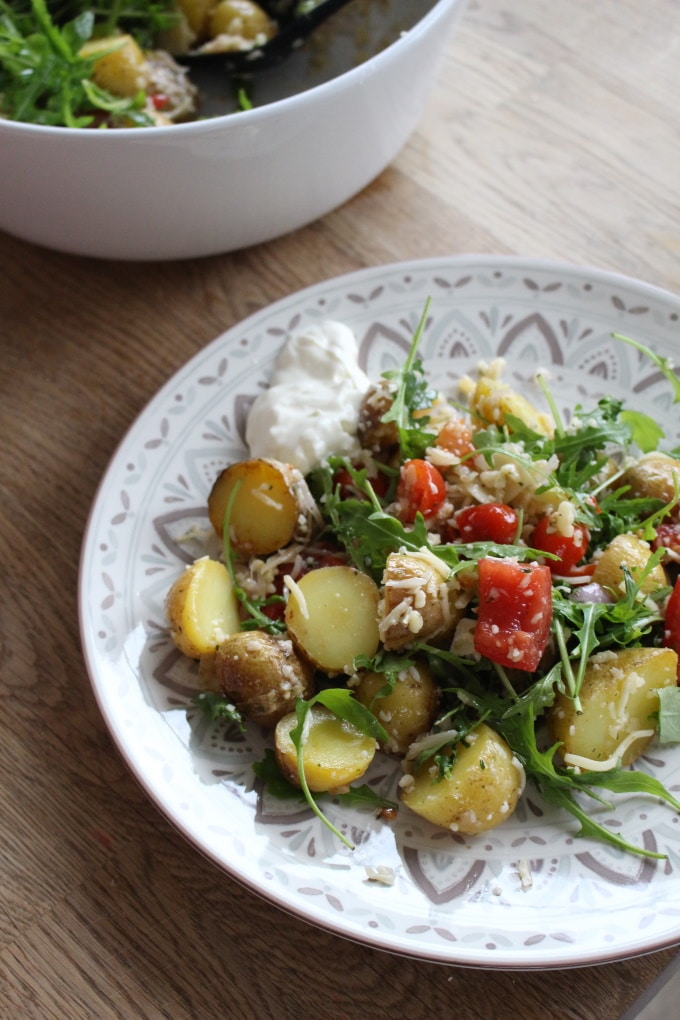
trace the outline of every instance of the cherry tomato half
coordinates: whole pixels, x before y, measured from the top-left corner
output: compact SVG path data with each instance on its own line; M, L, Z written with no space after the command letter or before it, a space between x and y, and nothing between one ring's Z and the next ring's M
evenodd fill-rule
M490 503L471 506L462 509L455 516L455 521L461 540L465 542L489 541L501 544L511 544L516 540L519 518L517 512L508 505L500 503Z
M397 489L397 500L401 507L400 518L407 523L413 522L419 511L425 518L433 516L440 508L446 499L446 487L443 477L436 467L423 459L412 459L404 462L400 471L400 477Z
M571 536L564 536L552 527L550 516L545 516L539 520L529 541L533 548L552 554L560 558L547 562L552 574L568 575L584 557L588 551L589 541L589 532L583 524L574 524Z

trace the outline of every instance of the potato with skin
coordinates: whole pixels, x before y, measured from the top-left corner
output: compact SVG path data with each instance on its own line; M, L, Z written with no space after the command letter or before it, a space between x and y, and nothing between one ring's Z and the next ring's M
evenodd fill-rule
M459 581L444 563L427 550L414 553L392 553L388 556L382 582L381 599L379 607L381 641L387 650L399 650L405 648L415 640L430 640L451 636L463 614L467 598L461 590Z
M678 656L675 651L667 648L639 647L600 652L589 659L580 693L582 712L578 712L573 700L560 693L546 715L552 738L562 743L562 752L567 762L588 770L588 762L606 762L622 748L621 761L626 766L642 754L653 738L656 730L660 688L676 685ZM640 731L647 732L627 745L622 743ZM570 756L577 756L577 761L570 760Z
M166 613L172 638L177 648L186 656L196 659L213 652L225 638L239 630L240 626L239 606L228 571L224 564L206 556L199 559L185 569L171 587L166 597Z
M269 555L285 547L295 539L301 541L308 540L318 519L318 511L302 474L294 467L275 460L263 459L250 459L233 464L222 471L214 483L208 498L208 510L210 521L218 536L222 537L224 517L234 490L238 487L231 509L230 537L233 549L244 557Z
M315 690L313 672L310 666L297 655L290 640L273 636L263 631L241 631L222 642L215 653L213 669L223 693L246 718L266 728L271 728L285 715L293 711L298 698L307 699L313 696Z
M352 672L352 664L356 656L363 655L371 657L376 653L379 643L377 615L379 592L376 584L369 576L351 566L337 565L317 568L301 576L296 583L286 577L289 592L285 612L285 621L288 632L301 654L315 666L330 675Z
M628 495L632 498L657 498L668 504L675 500L676 485L680 488L680 461L662 452L654 451L642 456L638 462L626 470L620 484L631 486Z
M596 564L591 580L610 592L617 601L625 596L625 580L622 565L626 566L636 581L647 564L652 554L649 544L633 534L625 533L615 537L605 549ZM644 579L641 585L641 591L645 594L650 594L668 585L668 579L663 566L657 564Z
M388 734L388 743L380 745L385 752L403 756L414 741L428 732L434 723L440 699L440 691L426 664L421 662L401 672L389 692L380 696L380 691L389 685L384 674L362 670L358 675L358 681L353 688L355 697L374 714Z
M514 811L524 786L524 770L503 738L486 724L482 723L473 729L467 737L457 745L456 759L448 776L438 780L436 763L429 759L419 766L413 775L405 774L400 783L401 800L410 810L434 824L454 832L471 835L489 830L504 822Z
M363 734L348 722L339 718L321 704L314 704L309 711L303 745L303 769L308 788L314 793L340 791L363 776L373 760L377 747L375 739ZM278 766L285 778L293 785L300 786L297 749L290 736L298 721L296 713L291 713L280 720L275 729L275 754Z
M359 417L357 429L357 437L363 449L378 457L389 458L398 446L399 440L397 425L393 422L382 422L382 417L392 406L394 396L386 380L382 380L370 387L364 396L359 411Z

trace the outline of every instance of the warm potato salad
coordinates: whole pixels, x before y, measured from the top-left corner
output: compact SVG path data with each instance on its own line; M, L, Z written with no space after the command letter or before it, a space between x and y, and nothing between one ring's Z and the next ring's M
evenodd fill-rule
M162 126L195 119L200 115L199 92L181 59L190 55L253 50L275 36L279 26L255 0L103 0L97 3L87 0L0 0L0 118L53 126L103 128ZM246 108L250 103L244 93L240 104Z
M213 711L216 701L237 720L259 725L271 735L271 750L258 775L272 769L299 790L318 814L317 796L342 797L364 781L377 753L402 763L394 802L373 801L388 820L398 813L469 837L500 825L512 815L529 781L547 801L573 814L583 834L635 852L648 853L598 821L588 807L619 793L651 795L678 811L680 805L640 761L651 742L674 743L679 739L678 657L680 646L680 456L658 450L664 435L655 421L608 396L561 419L547 379L538 379L534 403L504 382L502 362L479 366L478 377L464 377L456 394L434 392L418 355L425 315L403 366L366 386L353 427L358 451L352 458L326 455L304 476L294 464L261 455L230 465L217 476L208 499L209 517L222 549L220 557L198 559L177 578L166 600L169 631L180 652L196 660L197 701ZM680 384L667 363L636 341L619 338L655 361L680 400Z

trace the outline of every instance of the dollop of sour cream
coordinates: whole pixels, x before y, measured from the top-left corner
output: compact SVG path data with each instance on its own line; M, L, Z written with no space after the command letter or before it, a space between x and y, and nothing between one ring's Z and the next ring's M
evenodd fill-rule
M246 440L252 457L273 458L292 465L305 474L322 464L329 455L356 456L360 448L356 435L360 404L371 382L359 366L357 341L351 329L344 324L330 320L309 327L288 340L278 355L270 387L256 398L249 412L246 429Z

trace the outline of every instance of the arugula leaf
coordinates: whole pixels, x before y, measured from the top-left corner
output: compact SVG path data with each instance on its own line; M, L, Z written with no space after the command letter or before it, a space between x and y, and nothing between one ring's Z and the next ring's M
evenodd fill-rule
M192 701L211 721L228 721L236 724L243 733L246 727L243 717L236 707L224 696L211 691L202 691L193 696Z
M635 348L656 366L662 374L670 383L673 391L673 403L680 401L680 379L675 372L671 359L657 354L644 344L636 340L618 333L613 333L612 337Z
M260 779L267 791L274 797L278 799L299 800L304 802L304 796L301 791L286 779L281 772L276 761L275 752L270 748L266 748L264 758L258 762L254 762L252 766L255 776Z
M622 410L619 418L630 427L632 439L643 453L651 452L657 449L659 441L663 438L664 434L663 430L654 419L640 411Z
M430 302L429 297L412 340L411 346L406 360L401 368L383 373L383 377L397 386L392 404L381 420L385 423L394 422L397 428L402 459L421 458L434 439L434 434L426 429L429 419L427 415L420 412L430 408L437 395L430 387L424 373L422 362L417 353L425 328Z

